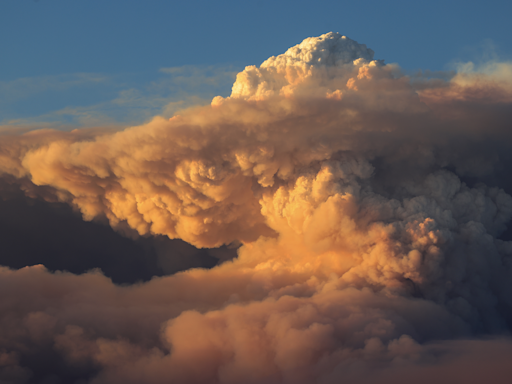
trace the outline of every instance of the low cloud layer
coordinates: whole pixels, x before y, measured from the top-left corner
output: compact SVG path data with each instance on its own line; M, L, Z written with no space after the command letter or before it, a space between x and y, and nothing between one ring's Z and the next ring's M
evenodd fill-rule
M480 72L469 68L448 79L407 78L398 67L375 59L372 49L338 34L330 33L304 42L238 74L230 98L215 97L209 106L191 108L169 119L156 117L147 124L115 132L100 129L65 132L42 130L21 134L4 133L0 145L0 170L4 179L31 198L71 206L87 220L103 221L125 236L178 238L198 248L226 247L207 252L223 262L212 269L193 269L132 286L115 285L99 271L78 275L65 272L50 272L43 266L1 270L2 291L11 293L1 300L0 380L111 383L333 383L342 380L350 383L427 381L452 382L457 378L476 383L485 377L496 383L507 382L512 345L508 337L512 324L512 244L508 225L512 216L512 185L507 174L511 161L512 82L509 63L492 64ZM240 245L237 259L229 256Z

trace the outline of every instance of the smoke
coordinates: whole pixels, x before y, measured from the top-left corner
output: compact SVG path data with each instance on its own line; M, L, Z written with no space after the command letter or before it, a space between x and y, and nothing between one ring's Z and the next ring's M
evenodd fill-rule
M467 69L448 79L410 79L396 66L374 59L373 51L335 32L307 40L259 66L250 66L237 75L230 98L215 97L209 106L191 108L167 120L158 116L146 124L121 131L97 130L58 131L44 130L20 134L5 133L0 144L0 171L29 196L72 206L87 220L103 220L125 236L167 236L203 248L242 245L233 261L220 249L216 257L225 262L211 269L193 269L130 286L115 285L98 270L78 275L67 272L51 272L40 266L1 270L1 302L0 379L13 382L54 380L99 383L333 383L343 380L349 383L431 381L506 382L512 346L508 337L512 324L512 242L507 240L512 212L512 186L508 174L511 157L512 80L509 64L491 65L481 72ZM465 366L469 366L461 376L453 376Z

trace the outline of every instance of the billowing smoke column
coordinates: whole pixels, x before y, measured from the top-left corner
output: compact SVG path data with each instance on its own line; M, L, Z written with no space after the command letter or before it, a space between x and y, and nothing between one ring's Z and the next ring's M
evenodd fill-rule
M3 135L0 147L0 170L30 195L70 203L85 219L106 218L112 227L127 234L158 235L180 238L200 248L241 242L237 258L209 270L195 269L132 286L117 286L97 271L81 275L47 272L43 266L1 270L0 380L22 383L37 376L102 383L301 383L428 382L508 382L512 345L506 337L512 328L512 242L500 240L512 216L512 196L506 167L511 164L512 79L508 64L500 64L497 71L459 73L449 81L423 78L412 81L395 66L373 59L373 51L338 33L329 33L300 44L238 74L230 98L215 97L210 106L193 108L168 120L158 117L144 125L118 132L81 130L72 132L36 131L21 135Z

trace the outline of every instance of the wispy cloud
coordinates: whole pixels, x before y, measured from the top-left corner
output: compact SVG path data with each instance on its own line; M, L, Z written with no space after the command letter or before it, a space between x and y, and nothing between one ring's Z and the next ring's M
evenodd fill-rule
M85 73L17 79L9 82L0 82L0 126L53 124L57 127L123 124L138 124L147 120L156 115L171 117L176 111L194 105L208 104L215 95L228 95L237 71L231 66L182 66L161 69L151 76L151 80L141 81L136 74L113 75Z
M107 82L109 80L108 76L99 74L89 73L77 73L75 74L70 74L50 76L26 77L10 81L0 81L0 100L13 102L14 101L30 97L34 95L50 91L66 91L75 88L89 85L96 85Z

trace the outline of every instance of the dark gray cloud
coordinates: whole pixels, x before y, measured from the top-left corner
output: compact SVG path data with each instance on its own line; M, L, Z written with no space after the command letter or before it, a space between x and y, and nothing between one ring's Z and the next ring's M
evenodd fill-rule
M69 205L57 202L47 202L40 198L27 197L10 178L0 179L0 187L2 198L0 202L0 264L12 268L20 268L31 265L42 264L51 271L67 271L78 274L98 268L115 283L123 284L149 280L154 276L161 276L196 267L211 268L219 262L219 258L226 260L236 256L236 249L224 247L213 250L200 250L178 239L172 240L162 236L154 237L139 237L135 232L133 237L127 237L115 231L105 223L97 221L89 222L83 221L79 213L73 211Z

